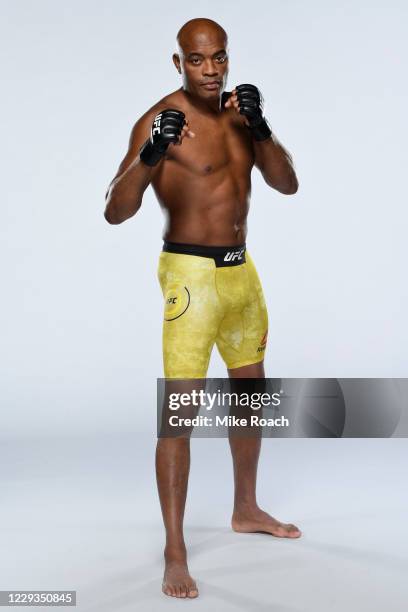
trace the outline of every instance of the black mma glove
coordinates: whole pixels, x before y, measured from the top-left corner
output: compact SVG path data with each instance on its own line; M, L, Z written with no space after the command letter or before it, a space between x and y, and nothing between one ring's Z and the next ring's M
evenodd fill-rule
M172 109L165 109L158 114L155 118L152 125L150 138L144 143L140 150L140 158L147 166L155 166L164 155L170 143L177 143L181 133L185 120L185 116L183 112Z
M241 84L236 87L237 96L240 109L240 114L243 114L247 118L252 135L256 141L261 141L265 140L271 136L272 132L266 120L263 115L263 98L258 88L250 84Z

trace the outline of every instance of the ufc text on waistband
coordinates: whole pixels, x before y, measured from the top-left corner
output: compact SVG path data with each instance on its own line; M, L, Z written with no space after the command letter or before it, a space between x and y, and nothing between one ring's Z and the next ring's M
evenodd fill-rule
M214 260L216 267L222 267L237 266L246 263L245 255L246 245L224 246L213 246L195 245L180 243L176 243L165 241L164 240L163 251L173 253L192 255L202 257L211 258Z

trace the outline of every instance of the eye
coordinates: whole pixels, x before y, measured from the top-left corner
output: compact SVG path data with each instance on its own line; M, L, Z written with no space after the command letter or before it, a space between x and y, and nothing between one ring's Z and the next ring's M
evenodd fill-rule
M227 56L218 56L216 59L218 63L223 63L227 60Z
M191 61L192 64L195 65L199 65L200 63L200 59L198 58L192 58Z

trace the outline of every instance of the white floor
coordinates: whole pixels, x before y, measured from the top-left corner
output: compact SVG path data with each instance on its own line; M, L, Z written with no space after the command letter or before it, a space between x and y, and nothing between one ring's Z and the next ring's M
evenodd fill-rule
M100 612L157 611L190 604L199 610L291 612L307 611L406 612L408 599L408 546L406 474L408 443L405 439L349 440L264 440L259 475L259 504L279 518L297 523L305 535L298 541L286 541L260 534L236 534L229 529L232 493L231 468L227 440L193 440L191 480L185 523L191 570L199 585L200 598L185 604L161 594L163 533L154 477L154 439L145 435L126 435L107 438L2 440L1 476L0 589L77 590L78 610Z

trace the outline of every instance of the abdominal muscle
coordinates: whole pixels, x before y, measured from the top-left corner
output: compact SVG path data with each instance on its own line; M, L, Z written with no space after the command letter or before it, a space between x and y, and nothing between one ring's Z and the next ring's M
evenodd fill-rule
M182 243L213 246L232 246L245 243L247 228L246 220L248 212L251 185L249 171L238 173L238 169L229 165L203 176L188 172L183 168L176 168L177 164L171 164L173 168L168 168L168 172L163 172L151 183L166 217L166 225L163 238L168 241Z

